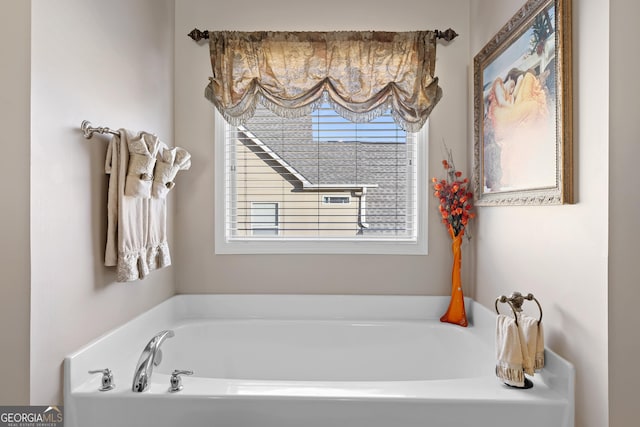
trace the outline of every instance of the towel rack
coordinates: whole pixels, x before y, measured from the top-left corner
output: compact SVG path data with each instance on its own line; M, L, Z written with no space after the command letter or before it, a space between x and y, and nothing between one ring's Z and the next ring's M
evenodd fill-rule
M81 124L81 129L85 138L88 139L92 138L93 134L97 132L97 133L106 134L119 135L119 132L111 129L107 127L92 127L91 121L83 120Z
M497 298L495 302L495 309L498 314L500 314L498 306L498 303L506 303L511 307L513 314L517 326L518 323L518 318L517 313L522 312L522 306L525 300L531 301L531 300L535 301L539 309L540 316L538 320L538 326L542 320L543 312L541 306L538 300L530 292L525 296L520 293L521 292L514 291L509 298L503 295Z

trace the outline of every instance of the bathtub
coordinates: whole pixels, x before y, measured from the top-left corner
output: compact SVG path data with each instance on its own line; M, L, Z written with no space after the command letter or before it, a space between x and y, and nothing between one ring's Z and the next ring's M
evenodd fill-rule
M466 300L470 328L440 323L438 317L447 309L447 297L254 295L180 295L172 298L69 355L64 362L64 414L66 427L146 426L297 427L343 426L354 427L412 426L483 427L574 427L574 370L570 363L546 349L546 367L532 378L535 387L524 391L503 386L494 376L494 342L495 314L471 300ZM148 390L142 393L131 392L133 373L141 351L153 335L170 328L176 335L162 343L163 360L154 370ZM108 368L113 372L116 388L101 393L100 375L90 375L87 371ZM175 369L194 371L194 376L182 376L183 389L176 393L169 392L170 374Z

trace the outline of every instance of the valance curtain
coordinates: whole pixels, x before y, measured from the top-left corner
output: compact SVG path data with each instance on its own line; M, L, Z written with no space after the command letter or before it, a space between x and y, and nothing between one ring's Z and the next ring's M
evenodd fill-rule
M248 32L209 31L210 51L213 74L205 93L228 122L239 126L252 116L259 101L273 112L283 117L300 117L310 113L326 101L343 117L354 122L366 122L383 114L389 109L400 127L411 132L418 132L443 94L434 73L436 45L434 31L400 32Z

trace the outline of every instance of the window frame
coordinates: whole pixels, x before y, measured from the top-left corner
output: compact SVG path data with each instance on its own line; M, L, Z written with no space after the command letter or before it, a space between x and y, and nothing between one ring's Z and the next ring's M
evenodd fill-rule
M398 255L426 255L428 251L427 229L428 225L428 196L429 192L428 179L428 140L429 120L417 134L416 148L416 239L370 239L358 241L344 238L322 239L298 238L276 239L262 238L254 240L227 240L225 227L229 195L225 193L227 176L226 171L226 131L228 124L219 112L215 111L214 126L215 164L214 174L215 186L214 207L215 254L375 254Z

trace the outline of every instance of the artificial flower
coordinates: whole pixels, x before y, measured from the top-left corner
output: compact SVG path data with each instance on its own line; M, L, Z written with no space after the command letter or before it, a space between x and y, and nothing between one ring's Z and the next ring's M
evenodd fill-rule
M442 160L442 165L446 172L446 179L439 179L435 177L432 179L435 197L439 199L439 210L442 218L442 222L446 225L452 237L463 235L470 219L475 218L475 213L471 212L473 207L471 203L473 195L468 189L469 181L467 178L461 179L463 173L455 169L453 160L451 150L447 150L448 159Z

